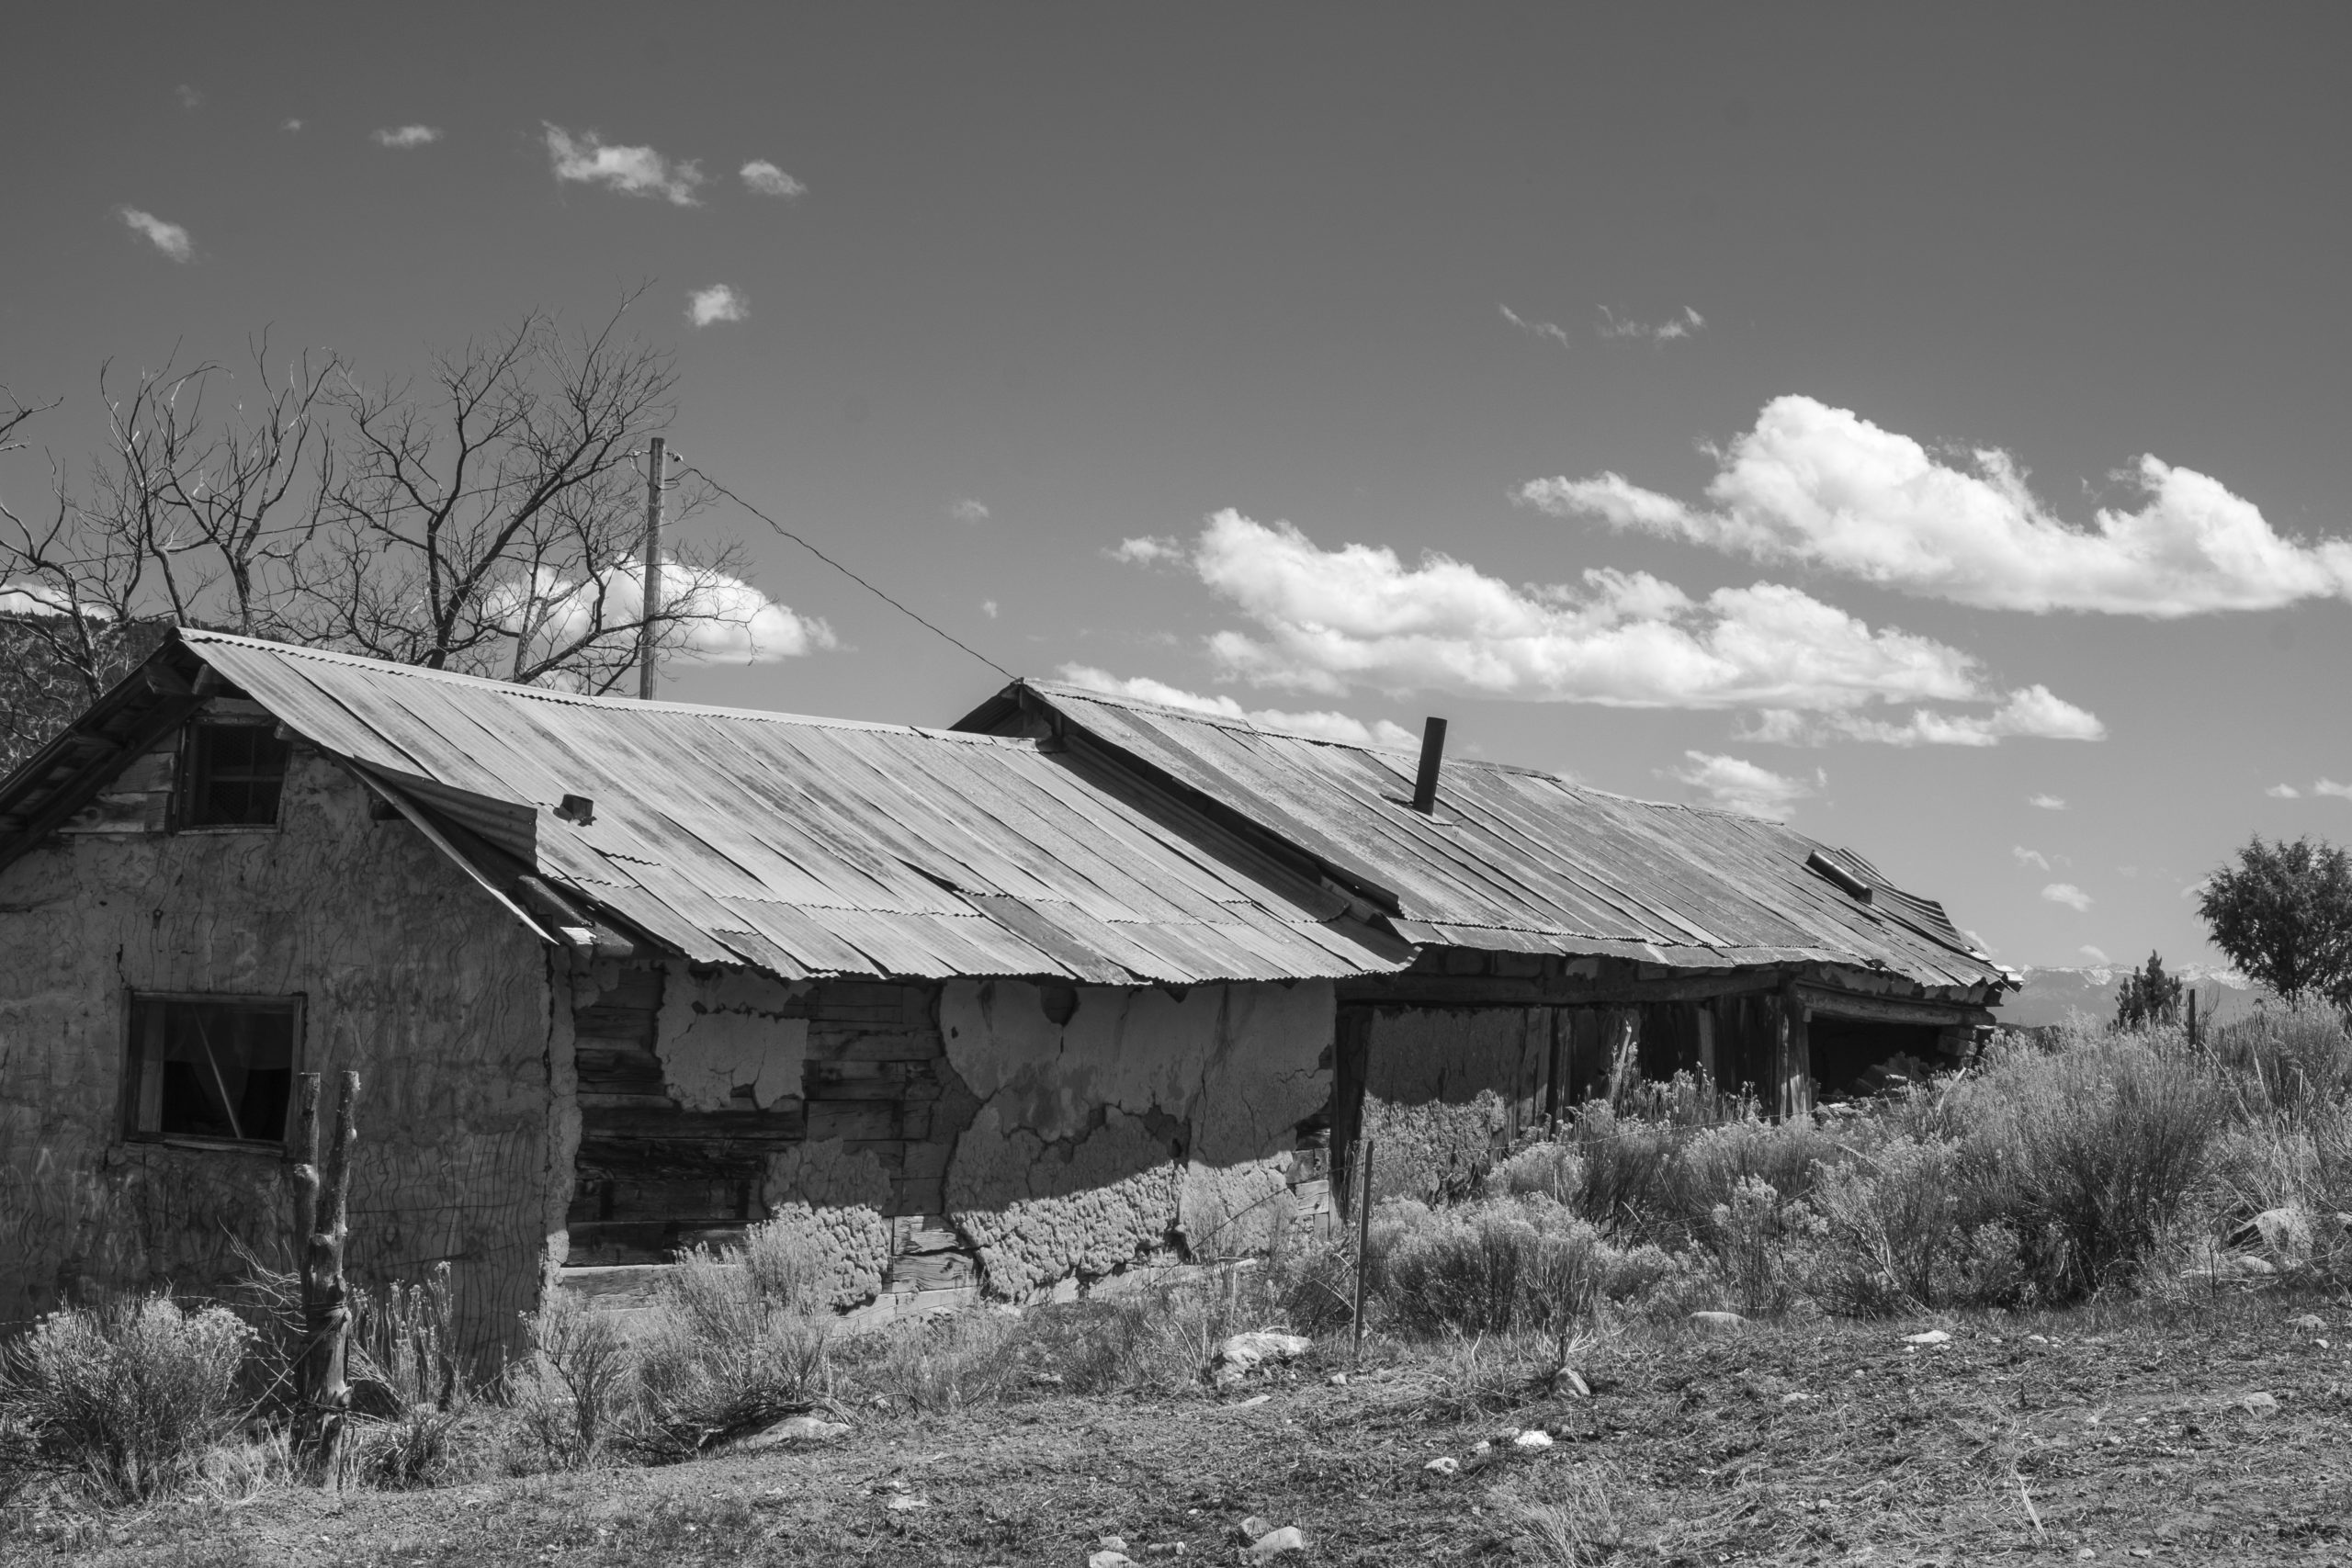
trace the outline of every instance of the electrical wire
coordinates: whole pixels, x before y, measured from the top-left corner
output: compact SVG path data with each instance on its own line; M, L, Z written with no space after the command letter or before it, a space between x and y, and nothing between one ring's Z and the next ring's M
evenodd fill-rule
M777 534L797 544L930 631L1012 682L1020 679L1009 670L947 632L853 570L839 562L717 480L706 471L689 465L680 472L696 475L717 491L768 525Z

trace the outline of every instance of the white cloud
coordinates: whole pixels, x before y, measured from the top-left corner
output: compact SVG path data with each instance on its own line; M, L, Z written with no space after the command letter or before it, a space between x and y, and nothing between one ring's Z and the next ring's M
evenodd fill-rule
M1766 710L1738 734L1741 739L1792 745L1817 745L1838 739L1911 747L1920 745L1994 746L2011 738L2097 741L2106 739L2104 725L2094 714L2057 697L2038 683L2014 692L1991 714L1972 715L1916 708L1905 721L1895 723L1849 713L1807 716L1787 710Z
M1419 741L1410 731L1386 719L1369 725L1334 710L1286 711L1270 708L1250 710L1229 696L1205 696L1147 677L1119 678L1091 665L1066 664L1058 671L1064 682L1129 698L1215 716L1246 720L1261 727L1342 743L1403 750L1416 750Z
M745 164L740 171L740 178L749 189L757 194L789 199L805 195L808 186L773 163L765 160L754 160Z
M1698 791L1706 805L1742 814L1778 820L1787 818L1798 801L1815 793L1815 785L1732 756L1688 750L1686 767L1661 771L1659 776L1679 782Z
M995 619L999 617L1000 608L998 602L993 600L984 600L981 605L984 614L990 619Z
M1113 559L1130 564L1149 565L1183 561L1188 558L1188 552L1181 541L1172 536L1148 536L1125 539L1117 546L1103 552Z
M2067 802L2062 797L2047 794L2041 794L2029 797L2029 804L2037 808L2053 811L2063 811L2067 809Z
M1574 347L1573 339L1567 330L1555 322L1522 319L1507 305L1498 306L1504 318L1512 324L1537 337L1550 340L1564 347Z
M672 161L650 147L605 144L593 130L576 137L558 126L543 122L553 173L559 181L601 185L623 194L661 197L680 206L698 205L695 190L705 180L695 161Z
M192 239L187 230L180 225L165 221L144 210L126 206L119 209L119 214L125 225L153 243L157 250L175 262L185 263L192 258Z
M949 514L954 520L967 524L975 524L988 520L991 514L989 507L977 499L967 497L956 499L948 509Z
M1648 574L1588 570L1580 585L1511 585L1435 552L1409 568L1388 547L1352 544L1327 551L1288 524L1262 525L1229 510L1211 516L1188 558L1200 578L1257 626L1257 635L1227 630L1212 637L1209 648L1229 675L1334 695L1355 684L1616 706L1720 709L1747 706L1846 714L1876 701L2001 704L1993 715L1966 721L1922 717L1876 732L1857 717L1855 734L1871 739L1947 739L1937 727L2010 734L2096 728L2097 720L2036 688L2004 695L1987 685L1974 660L1957 649L1893 629L1878 630L1794 589L1767 583L1714 592L1702 602ZM1112 554L1129 561L1184 558L1172 540L1128 540Z
M2264 793L2268 796L2280 799L2295 799L2301 796L2301 792L2291 784L2282 783L2267 787Z
M2052 883L2044 886L2040 895L2042 900L2069 907L2079 912L2087 910L2093 903L2091 897L2074 885L2067 883Z
M1521 500L1557 516L1578 516L1769 560L1803 562L1912 594L1984 607L2037 612L2072 610L2173 617L2217 611L2268 609L2315 597L2352 596L2352 540L2300 543L2278 536L2256 506L2209 477L2143 456L2130 477L2143 502L2136 511L2099 508L2090 528L2070 526L2031 493L2017 460L1999 449L1977 449L1965 466L1939 460L1917 441L1804 396L1781 396L1764 406L1753 428L1716 455L1718 470L1707 488L1711 507L1693 507L1608 472L1585 479L1538 479L1521 488Z
M2095 964L2104 966L2110 964L2112 961L2103 950L2093 944L2082 944L2078 949L2078 953Z
M192 111L201 107L205 100L202 93L191 85L184 84L175 89L175 97L184 109Z
M2340 784L2328 778L2322 778L2313 784L2312 793L2315 795L2352 799L2352 784Z
M801 615L770 599L755 586L723 573L666 562L662 574L664 604L689 618L664 634L670 655L695 662L755 664L773 662L838 647L836 636L823 619ZM556 642L582 634L594 624L598 598L594 582L568 581L542 570L532 584L532 620L541 639ZM633 621L643 612L641 569L636 560L623 560L603 579L603 617L606 625ZM503 620L511 633L520 626L525 594L520 588L508 588L492 605L492 618Z
M2013 846L2011 852L2013 857L2020 866L2030 865L2047 872L2051 869L2049 859L2040 852L2022 846Z
M425 146L440 140L444 133L437 128L421 124L412 124L394 128L380 128L372 132L370 139L379 145L389 148L405 150Z
M305 121L299 118L288 118L281 123L280 130L286 132L300 132L304 127Z
M721 283L691 291L686 310L690 323L697 328L722 321L741 321L749 315L748 300L740 291L729 285Z
M0 615L43 615L70 614L73 606L72 598L54 584L33 580L0 580ZM110 614L103 605L84 604L81 611L83 617L99 620L111 619Z
M1679 313L1659 323L1652 324L1619 318L1608 306L1601 308L1601 321L1597 329L1600 336L1605 339L1638 338L1657 342L1675 341L1690 337L1706 326L1705 319L1695 310L1685 306Z

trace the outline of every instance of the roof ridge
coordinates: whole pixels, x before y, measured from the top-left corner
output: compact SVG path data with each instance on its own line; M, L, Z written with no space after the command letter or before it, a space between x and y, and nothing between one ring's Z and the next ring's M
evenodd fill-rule
M508 699L523 699L639 714L663 713L759 722L925 736L929 738L1012 745L1015 749L1035 749L1034 739L929 727L722 705L657 701L562 691L330 649L182 626L178 635L195 649L207 643L224 644L276 656L328 662L379 674L491 690Z

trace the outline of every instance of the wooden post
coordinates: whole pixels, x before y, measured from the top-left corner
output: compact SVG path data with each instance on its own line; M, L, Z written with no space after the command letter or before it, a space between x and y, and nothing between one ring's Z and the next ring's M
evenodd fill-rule
M2199 999L2197 991L2193 987L2188 993L2186 1028L2188 1043L2193 1047L2199 1045Z
M317 1073L300 1075L297 1146L302 1159L294 1171L296 1220L299 1238L303 1338L296 1367L298 1406L294 1434L297 1460L314 1476L322 1476L332 1468L351 1398L345 1370L351 1313L344 1268L351 1149L356 1142L354 1108L360 1083L356 1072L342 1074L334 1127L322 1165L317 1137L322 1083Z
M1356 1369L1360 1363L1368 1254L1368 1236L1371 1198L1373 1141L1366 1135L1357 1145L1356 1158L1362 1173L1357 1205L1357 1252L1351 1317L1351 1371Z
M667 453L666 438L657 434L650 439L643 561L643 623L640 634L640 700L651 701L657 696L659 680L657 660L659 620L662 609L661 562L664 480Z

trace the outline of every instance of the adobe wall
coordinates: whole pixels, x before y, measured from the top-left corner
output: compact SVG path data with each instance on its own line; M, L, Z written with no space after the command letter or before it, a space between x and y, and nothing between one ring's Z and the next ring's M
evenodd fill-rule
M0 1325L20 1323L91 1287L216 1289L239 1274L238 1241L278 1260L291 1257L290 1166L276 1152L129 1142L120 1137L129 991L218 992L307 998L300 1069L334 1075L355 1067L363 1078L351 1196L350 1269L363 1281L421 1278L437 1260L450 1261L458 1302L478 1347L513 1339L516 1313L536 1306L548 1235L551 1056L568 1053L569 1018L553 1016L544 946L404 822L370 820L364 790L335 765L297 744L278 831L162 834L154 805L171 778L170 745L140 759L64 835L0 871Z

